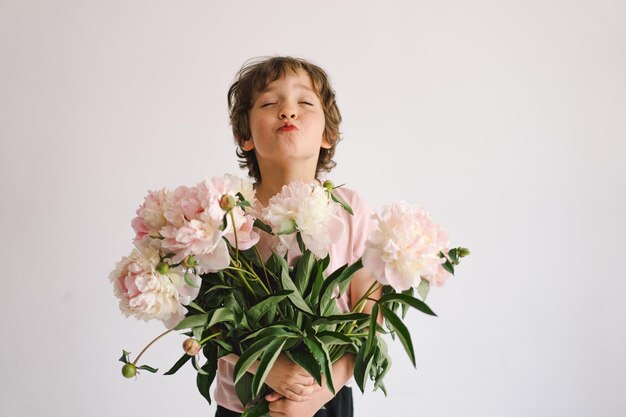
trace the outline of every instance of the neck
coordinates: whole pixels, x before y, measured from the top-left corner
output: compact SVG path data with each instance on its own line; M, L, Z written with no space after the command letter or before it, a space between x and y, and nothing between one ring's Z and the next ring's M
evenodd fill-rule
M276 194L280 192L283 186L295 181L301 181L307 183L314 183L318 182L315 176L315 169L301 166L300 168L292 166L290 167L272 166L271 169L265 169L260 163L260 168L262 180L256 184L256 197L262 205L267 206L269 199Z

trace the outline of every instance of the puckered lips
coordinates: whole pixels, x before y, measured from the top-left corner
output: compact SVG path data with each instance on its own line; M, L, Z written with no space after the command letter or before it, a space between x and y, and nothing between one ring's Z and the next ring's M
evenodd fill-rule
M283 132L288 132L295 131L299 130L298 127L290 123L285 123L285 124L281 126L278 130L278 131Z

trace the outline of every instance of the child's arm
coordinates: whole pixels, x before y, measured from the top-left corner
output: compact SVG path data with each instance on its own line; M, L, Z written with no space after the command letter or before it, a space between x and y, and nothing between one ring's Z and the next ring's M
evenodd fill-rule
M272 393L265 397L270 403L269 408L271 417L311 417L323 406L335 396L324 383L322 387L317 386L318 390L312 394L309 400L298 402L285 398L278 393ZM332 365L333 383L336 392L343 387L352 376L354 371L355 358L355 354L346 354ZM351 283L351 305L357 302L368 290L374 282L374 278L369 271L361 268L355 275ZM371 313L374 302L368 299L362 312ZM380 290L370 296L371 299L379 299L381 295Z

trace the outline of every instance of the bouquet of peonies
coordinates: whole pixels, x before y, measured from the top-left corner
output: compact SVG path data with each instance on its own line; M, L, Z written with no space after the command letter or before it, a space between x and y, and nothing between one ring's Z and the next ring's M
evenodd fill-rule
M356 353L355 379L362 392L368 379L374 380L374 388L385 390L383 379L391 364L382 334L397 336L415 366L415 356L410 334L402 319L410 306L429 315L435 315L424 302L430 286L443 284L462 258L470 253L466 248L450 248L445 234L421 208L403 203L392 204L373 216L375 227L370 232L362 258L327 275L329 246L340 236L344 225L338 210L353 211L328 181L321 186L297 182L287 185L263 209L256 207L254 189L249 181L227 175L205 181L195 186L149 192L132 222L136 234L132 253L120 261L110 276L123 313L145 320L162 320L168 330L154 340L131 362L129 352L122 351L123 376L134 377L138 370L158 371L147 365L138 366L138 361L147 348L159 338L172 331L182 331L187 337L183 344L185 353L165 375L173 374L190 360L197 371L197 383L200 393L210 402L210 387L215 377L219 358L232 353L239 357L234 369L234 381L241 403L251 405L245 412L245 416L264 415L268 406L262 395L267 374L281 352L308 371L319 384L325 383L334 392L330 365L346 353ZM377 280L348 312L341 312L335 300L347 289L355 273L363 267L370 271ZM382 289L382 296L374 303L371 315L362 312L367 300ZM254 376L247 371L257 360L258 365Z

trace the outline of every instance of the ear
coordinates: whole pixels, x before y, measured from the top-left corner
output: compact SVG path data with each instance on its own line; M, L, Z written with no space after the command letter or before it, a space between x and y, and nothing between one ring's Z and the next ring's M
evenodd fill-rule
M327 139L325 135L322 137L321 148L325 149L329 149L332 148L333 145Z
M241 145L241 149L246 152L250 151L254 149L254 143L252 138L248 138L247 140L243 141L243 144Z

